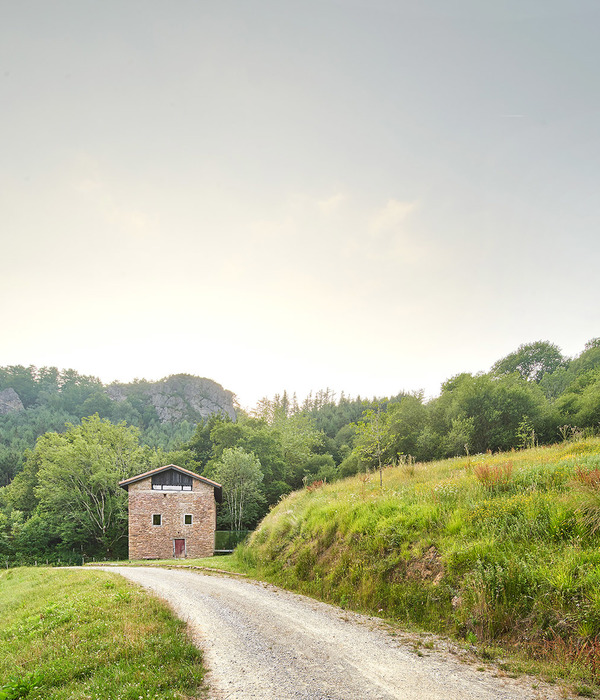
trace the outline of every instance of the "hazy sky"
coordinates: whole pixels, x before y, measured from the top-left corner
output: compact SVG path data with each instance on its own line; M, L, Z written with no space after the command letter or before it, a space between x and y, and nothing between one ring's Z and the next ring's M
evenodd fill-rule
M55 365L112 380L152 379L183 372L209 377L236 393L244 407L284 389L302 395L325 386L354 395L373 396L422 389L431 397L452 374L481 371L522 343L543 339L557 343L568 356L581 352L587 339L600 335L600 199L598 195L600 151L600 3L596 0L258 0L36 0L0 0L0 221L2 261L0 281L0 364Z

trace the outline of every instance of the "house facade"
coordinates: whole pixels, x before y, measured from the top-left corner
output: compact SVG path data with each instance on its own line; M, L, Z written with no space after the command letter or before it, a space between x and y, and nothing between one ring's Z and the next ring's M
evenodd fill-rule
M160 559L205 557L213 555L216 524L216 503L222 501L222 490L220 484L176 465L171 464L130 478L120 482L120 486L128 491L129 533L129 559Z

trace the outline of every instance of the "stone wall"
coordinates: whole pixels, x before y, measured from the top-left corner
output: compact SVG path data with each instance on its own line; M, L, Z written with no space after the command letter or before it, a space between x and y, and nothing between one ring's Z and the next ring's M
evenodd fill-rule
M193 478L192 491L172 491L152 490L151 477L131 484L128 488L129 500L129 559L171 559L174 555L174 539L185 539L185 557L190 558L213 556L214 551L214 534L216 527L216 507L213 487ZM153 514L159 514L163 517L161 525L153 525ZM184 517L187 513L192 515L192 525L184 525Z

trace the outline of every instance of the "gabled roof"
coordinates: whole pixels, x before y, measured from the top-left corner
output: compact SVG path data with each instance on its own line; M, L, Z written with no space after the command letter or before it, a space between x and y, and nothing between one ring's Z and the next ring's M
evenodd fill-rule
M222 486L218 483L179 466L177 465L171 464L151 470L119 482L119 486L127 490L129 485L136 482L171 469L175 470L192 478L214 487L215 493L215 498L220 504L222 501Z

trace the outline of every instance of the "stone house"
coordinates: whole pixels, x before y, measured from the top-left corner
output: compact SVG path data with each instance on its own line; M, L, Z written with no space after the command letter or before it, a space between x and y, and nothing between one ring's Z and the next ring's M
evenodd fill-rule
M120 486L128 491L129 533L129 559L162 559L212 556L214 552L214 541L216 525L216 502L222 502L222 489L220 484L176 465L171 464L143 473L120 482Z

